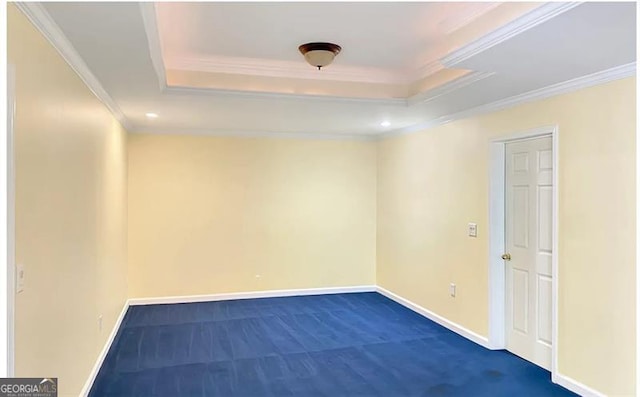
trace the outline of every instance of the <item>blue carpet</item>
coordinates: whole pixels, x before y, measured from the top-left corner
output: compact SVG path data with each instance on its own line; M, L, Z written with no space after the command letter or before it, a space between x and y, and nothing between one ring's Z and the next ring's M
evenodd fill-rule
M242 300L168 305L135 306L130 308L90 392L90 396L305 396L537 396L575 396L570 391L551 383L549 372L505 351L489 351L377 293L348 294Z

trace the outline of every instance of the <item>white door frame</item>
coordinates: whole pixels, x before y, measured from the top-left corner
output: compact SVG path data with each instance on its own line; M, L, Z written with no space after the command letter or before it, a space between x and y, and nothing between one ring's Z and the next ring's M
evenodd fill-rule
M552 136L553 173L552 248L552 349L551 365L552 381L556 382L557 369L558 331L558 220L557 214L559 185L558 170L559 147L558 142L558 125L552 125L513 133L490 140L489 193L489 346L493 349L506 349L506 310L505 306L506 298L506 266L501 257L505 250L505 145L510 142L547 136Z
M6 253L5 260L0 260L1 265L0 272L0 283L6 285L6 294L0 300L0 333L2 340L0 344L0 357L7 357L0 365L0 377L13 377L15 372L14 366L15 362L14 352L15 344L14 330L15 306L15 207L14 203L15 185L14 150L13 151L14 133L15 97L15 68L14 64L7 64L7 126L6 147L1 150L6 154L6 162L3 166L2 174L6 181L6 199L3 214L7 224L5 245Z

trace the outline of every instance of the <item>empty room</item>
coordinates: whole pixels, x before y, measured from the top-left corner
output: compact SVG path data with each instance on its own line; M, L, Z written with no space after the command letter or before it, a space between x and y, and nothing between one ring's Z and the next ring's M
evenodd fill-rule
M139 396L198 397L325 396L454 396L458 397L637 396L640 392L638 328L638 185L636 85L637 3L628 2L8 2L6 9L6 144L2 146L5 234L0 282L0 397Z

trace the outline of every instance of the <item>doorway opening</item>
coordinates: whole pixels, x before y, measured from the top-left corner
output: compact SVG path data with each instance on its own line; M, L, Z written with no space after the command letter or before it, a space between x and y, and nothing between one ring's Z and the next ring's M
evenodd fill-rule
M558 244L557 240L558 232L558 126L549 126L498 137L490 142L489 215L489 345L495 349L507 349L551 371L554 383L557 371L557 347Z

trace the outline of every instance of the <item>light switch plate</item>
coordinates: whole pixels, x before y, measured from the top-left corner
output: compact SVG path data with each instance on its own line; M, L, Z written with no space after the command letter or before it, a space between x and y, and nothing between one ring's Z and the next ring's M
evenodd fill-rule
M24 265L20 264L16 264L16 293L20 293L24 290L25 280L25 274Z
M455 297L456 295L456 285L455 283L451 283L449 288L449 292L451 297Z
M477 224L475 223L468 223L468 236L471 237L477 237Z

